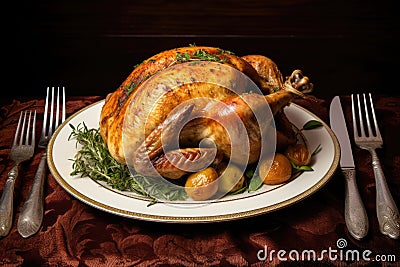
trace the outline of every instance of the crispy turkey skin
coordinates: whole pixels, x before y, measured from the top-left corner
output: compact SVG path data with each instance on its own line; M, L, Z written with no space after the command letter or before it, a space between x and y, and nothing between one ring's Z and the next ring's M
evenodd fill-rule
M138 172L147 175L152 175L154 171L149 171L150 164L154 166L157 171L167 178L176 178L186 174L164 157L169 153L174 155L173 151L164 154L162 149L160 139L162 131L167 131L168 126L167 119L172 110L181 104L193 99L211 99L222 102L243 121L250 138L251 157L250 162L256 161L259 157L261 129L257 128L256 124L247 104L242 99L242 94L253 94L246 91L247 84L235 84L236 89L233 91L222 85L236 79L237 71L246 75L263 93L253 97L245 96L256 104L261 98L268 103L275 118L281 121L277 129L278 147L283 147L296 141L296 137L283 111L284 106L297 96L289 91L285 90L282 75L274 62L265 56L255 55L240 57L219 48L190 46L173 49L161 52L146 60L136 67L117 90L107 95L100 117L100 133L112 156L121 163L132 162ZM230 145L226 133L214 120L202 118L191 122L183 129L180 142L185 146L181 151L181 158L175 158L185 166L185 159L192 160L202 153L230 157ZM210 138L217 144L216 151L196 149L200 140L205 138ZM215 106L204 104L200 111L209 116L215 116ZM189 62L198 68L188 70L184 63ZM209 79L219 82L213 83L200 81ZM124 144L129 144L129 151L124 148ZM229 121L229 116L224 119Z

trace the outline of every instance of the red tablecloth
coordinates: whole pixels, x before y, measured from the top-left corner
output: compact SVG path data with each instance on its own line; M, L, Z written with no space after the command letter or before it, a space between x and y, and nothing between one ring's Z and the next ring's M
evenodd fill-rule
M203 224L166 224L126 218L104 212L85 204L68 194L48 172L45 193L45 213L42 227L36 235L26 239L22 238L17 232L16 223L24 201L28 193L42 153L41 149L37 150L32 160L22 164L16 185L14 203L14 223L9 235L0 240L0 265L9 266L198 266L264 266L270 264L292 265L296 266L321 264L347 266L363 264L372 264L396 266L400 264L400 240L394 240L382 235L379 230L375 212L375 185L369 152L354 147L354 152L358 175L358 185L369 216L370 230L365 240L357 241L350 236L344 222L344 180L339 170L322 189L302 201L284 209L251 218L234 221ZM377 115L384 140L384 147L378 151L391 192L398 206L400 193L400 97L379 96L374 96ZM9 155L13 137L20 111L24 109L37 109L39 122L43 119L44 101L37 99L23 102L16 100L1 108L0 131L0 194L2 192L8 173L12 166ZM307 108L329 124L328 113L330 98L320 99L311 96L312 101L298 100L296 102ZM68 97L67 112L70 116L83 107L102 99L102 97L93 96L89 97ZM349 96L341 96L347 119L351 116ZM299 257L299 262L289 259Z

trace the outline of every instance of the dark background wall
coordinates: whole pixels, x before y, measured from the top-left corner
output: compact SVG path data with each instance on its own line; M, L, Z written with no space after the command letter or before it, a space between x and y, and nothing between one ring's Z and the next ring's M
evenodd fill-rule
M12 7L3 11L7 19L3 41L7 47L3 52L6 71L3 75L3 86L7 97L44 95L45 88L50 85L66 85L69 95L104 95L116 89L132 70L134 65L154 54L167 49L190 44L216 46L232 51L237 55L264 54L276 62L284 75L290 74L293 69L301 69L315 82L315 95L345 94L368 91L384 93L397 92L399 32L394 1L388 0L375 1L369 0L298 0L258 0L244 1L213 0L199 1L177 0L168 1L158 0L137 1L125 0L15 0Z

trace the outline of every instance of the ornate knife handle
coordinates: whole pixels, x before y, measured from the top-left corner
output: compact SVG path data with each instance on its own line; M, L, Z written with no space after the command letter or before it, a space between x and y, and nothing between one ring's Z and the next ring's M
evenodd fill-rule
M341 169L345 177L345 219L347 227L349 231L353 237L359 240L363 238L367 235L369 227L368 219L367 214L358 190L355 178L356 174L355 170L353 168L349 169Z
M400 234L400 218L398 209L394 201L387 184L380 162L376 153L374 149L371 149L370 152L372 156L372 164L375 177L376 189L376 200L377 216L381 232L386 235L390 237L395 239L399 238Z

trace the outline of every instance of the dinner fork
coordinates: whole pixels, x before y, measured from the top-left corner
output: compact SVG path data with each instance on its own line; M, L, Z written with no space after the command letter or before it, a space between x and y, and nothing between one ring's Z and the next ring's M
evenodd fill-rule
M26 238L36 233L42 224L44 204L44 185L47 166L46 162L47 158L47 146L52 135L55 129L58 127L61 115L61 123L65 120L66 113L65 102L65 88L62 86L62 111L60 111L60 88L57 87L56 103L54 100L54 87L51 88L51 98L50 111L49 108L49 87L47 87L47 91L45 103L44 118L41 135L38 145L38 148L45 149L41 159L29 194L20 214L17 227L21 236ZM49 121L49 127L46 126Z
M374 172L376 187L376 202L377 216L381 232L390 237L396 239L400 237L400 219L399 212L394 201L387 184L380 162L375 150L377 148L381 148L383 141L379 130L371 94L368 94L368 101L365 94L363 94L363 99L359 100L361 95L357 94L358 123L357 123L355 102L353 94L351 95L352 103L352 113L354 137L356 145L369 151L372 157L372 164ZM364 129L364 117L366 121L367 131L367 134ZM373 127L371 125L370 114L372 115ZM362 105L365 108L363 113Z
M19 164L32 158L34 152L35 142L35 134L36 112L35 110L32 116L32 111L22 111L20 115L11 150L10 157L14 162L14 166L9 172L0 202L0 236L6 236L9 232L11 228L13 215L13 200L14 186L18 173ZM25 135L25 141L23 140ZM31 129L32 133L30 134Z

